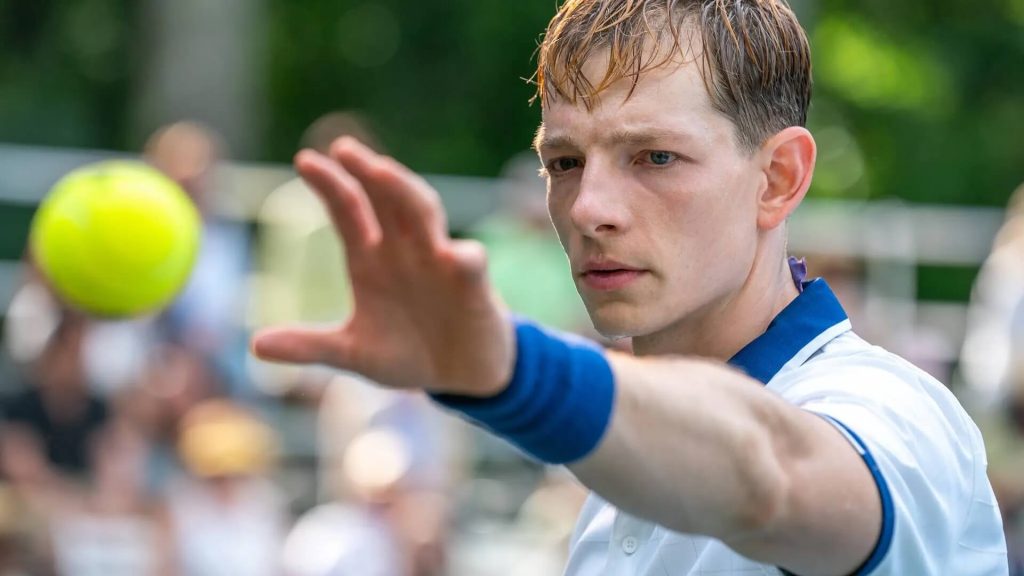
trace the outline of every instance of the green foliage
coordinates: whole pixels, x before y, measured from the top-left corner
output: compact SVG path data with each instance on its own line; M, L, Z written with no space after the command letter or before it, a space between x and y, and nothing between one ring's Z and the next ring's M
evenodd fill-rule
M347 2L289 2L278 0L271 3L271 107L271 157L287 158L296 147L303 129L319 115L330 110L351 109L367 113L388 150L417 168L434 172L493 175L510 155L527 147L539 119L539 108L527 106L533 89L521 78L532 75L532 58L538 36L550 15L551 6L538 7L522 2L485 3L469 0L442 2L363 1Z
M864 166L863 178L843 188L829 185L834 178L826 161L812 193L820 195L868 197L895 197L916 202L1003 206L1013 189L1024 179L1024 25L1018 16L1021 0L980 3L957 0L904 2L835 0L818 5L818 21L810 27L815 58L816 97L811 121L817 131L828 126L848 133L856 144L856 161ZM837 153L822 145L823 158Z
M920 115L929 118L938 118L948 114L956 106L949 70L939 61L936 53L925 48L902 45L880 35L871 25L856 17L833 14L816 26L813 35L817 65L817 81L845 97L853 104L869 110L886 110Z
M134 3L127 0L77 0L73 2L60 2L56 0L0 0L0 110L0 141L46 145L124 148L129 119L127 115L134 61L132 47L138 40L133 33Z
M796 3L814 44L816 91L811 122L821 144L820 164L813 195L840 197L899 197L910 201L1002 205L1024 176L1024 0L996 0L982 3L965 0L826 0ZM453 0L434 2L403 0L264 0L267 18L266 45L264 148L254 159L284 162L291 157L307 124L329 110L357 110L367 115L388 150L421 171L494 175L511 155L526 148L540 117L539 106L529 106L536 43L555 8L555 2ZM147 44L137 3L126 0L0 0L0 137L2 141L125 149L133 148L132 99L146 73Z

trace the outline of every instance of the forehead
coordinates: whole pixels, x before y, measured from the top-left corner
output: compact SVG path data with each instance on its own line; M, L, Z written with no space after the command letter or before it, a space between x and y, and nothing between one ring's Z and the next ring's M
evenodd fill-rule
M574 104L563 97L551 98L546 102L542 111L543 122L537 140L538 147L553 137L571 136L575 140L597 142L611 134L633 128L639 128L662 132L676 132L702 139L718 137L722 131L731 132L731 122L713 108L697 59L684 61L675 60L655 69L644 72L634 87L631 78L620 79L600 93L589 109L581 102ZM606 52L590 59L583 67L583 72L592 85L599 85L607 68L608 56Z

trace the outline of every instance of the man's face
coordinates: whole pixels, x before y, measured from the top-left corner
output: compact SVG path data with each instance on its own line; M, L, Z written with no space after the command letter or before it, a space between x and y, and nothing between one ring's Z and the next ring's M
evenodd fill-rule
M697 66L692 64L666 66L645 74L628 100L629 81L622 81L601 94L599 104L591 110L555 99L545 107L537 146L548 177L548 206L556 231L568 255L577 288L598 331L608 336L642 336L654 334L683 322L699 321L702 315L725 306L749 276L757 247L757 198L766 181L756 156L739 149L731 121L713 109ZM584 70L595 85L601 80L607 61L595 57Z

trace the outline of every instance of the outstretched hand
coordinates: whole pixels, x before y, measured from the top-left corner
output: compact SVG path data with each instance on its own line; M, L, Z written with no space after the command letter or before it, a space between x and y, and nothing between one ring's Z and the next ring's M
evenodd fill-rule
M297 172L320 197L343 243L354 302L354 311L346 323L333 329L275 328L263 330L255 336L251 345L256 355L267 360L302 364L317 363L357 372L385 386L475 396L491 396L501 391L510 380L515 356L514 330L487 279L485 253L479 242L450 239L447 229L446 215L437 192L426 181L392 158L380 156L351 137L336 140L328 156L305 149L294 158Z

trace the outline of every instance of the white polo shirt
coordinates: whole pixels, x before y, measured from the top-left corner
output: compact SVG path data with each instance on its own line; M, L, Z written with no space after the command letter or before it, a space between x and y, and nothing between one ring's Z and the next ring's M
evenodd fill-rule
M854 574L878 576L1005 576L1008 572L1005 541L999 511L987 477L985 452L980 432L948 389L923 371L897 356L864 341L852 332L849 320L825 281L802 282L802 294L776 317L766 332L729 360L792 404L823 416L840 429L860 454L874 475L883 503L883 528L874 552ZM582 510L570 547L566 576L666 576L788 574L784 569L747 560L720 541L701 536L678 533L626 514L592 494Z

